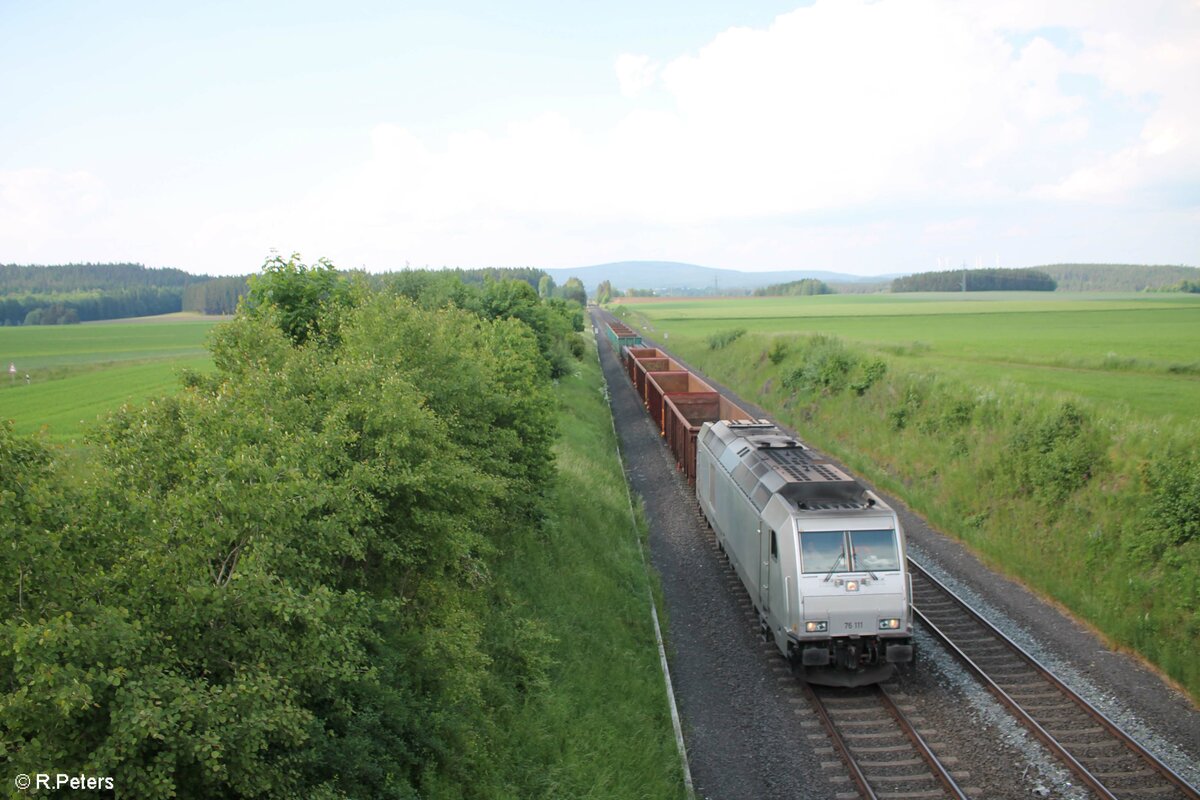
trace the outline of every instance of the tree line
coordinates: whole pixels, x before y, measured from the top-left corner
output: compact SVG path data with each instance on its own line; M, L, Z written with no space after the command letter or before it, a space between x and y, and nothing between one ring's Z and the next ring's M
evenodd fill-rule
M53 266L0 265L0 325L61 324L162 314L186 311L212 315L232 315L249 289L248 276L214 277L190 274L176 269L149 269L139 264L69 264ZM527 268L446 269L437 271L458 285L481 287L490 282L521 281L540 291L542 296L570 300L586 306L586 293L581 282L575 277L559 288L543 270ZM426 274L429 270L406 270L375 276L363 276L369 285L380 285L387 275Z
M398 273L378 288L325 262L307 265L294 257L269 259L233 320L215 327L211 342L215 373L186 375L180 393L114 412L88 439L96 464L83 472L40 443L0 423L0 537L0 603L0 741L12 773L57 770L112 777L121 794L150 798L476 798L504 795L503 777L490 770L489 755L505 734L505 718L544 682L554 638L490 580L491 566L516 544L541 537L547 490L554 473L554 352L571 352L583 319L578 304L543 300L527 282L505 280L469 285L445 275Z
M1060 291L1100 291L1119 292L1169 290L1183 282L1200 280L1200 270L1195 267L1168 265L1104 264L1053 264L1035 268L1054 278Z
M140 286L133 288L0 296L0 325L70 324L89 321L173 313L181 310L181 289L168 287Z
M974 270L957 270L921 273L897 278L892 281L891 291L895 293L910 292L997 291L1054 291L1057 285L1054 279L1044 272L1031 269L978 269Z
M623 291L614 287L609 280L604 280L597 287L595 298L598 304L602 304L607 303L616 298L621 297L653 297L657 296L655 291L651 289L641 289L631 288Z
M173 268L150 268L134 263L74 263L62 265L28 265L0 264L0 286L6 294L41 294L104 290L121 290L139 287L172 287L181 288L193 282L207 280L209 276L198 276Z
M181 310L211 315L229 315L235 313L239 302L249 291L249 276L216 277L199 283L191 284L184 288L181 297Z
M817 279L808 278L780 284L774 284L754 290L753 296L807 296L832 294L833 290L825 283Z
M140 264L125 263L107 264L86 263L46 266L0 265L0 325L47 324L69 324L91 321L173 313L182 310L182 296L189 286L210 281L209 276L197 276L172 268L147 268Z

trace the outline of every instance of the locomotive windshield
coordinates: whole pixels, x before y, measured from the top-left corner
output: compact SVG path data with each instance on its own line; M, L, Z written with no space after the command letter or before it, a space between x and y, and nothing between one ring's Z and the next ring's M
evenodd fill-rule
M871 530L869 531L849 531L854 568L858 570L891 571L900 569L895 530Z
M845 554L845 533L841 531L812 531L801 533L801 554L804 573L828 573L838 568L849 569Z
M865 571L888 571L901 569L895 530L868 530L864 531L808 531L800 533L802 568L804 573L822 573Z

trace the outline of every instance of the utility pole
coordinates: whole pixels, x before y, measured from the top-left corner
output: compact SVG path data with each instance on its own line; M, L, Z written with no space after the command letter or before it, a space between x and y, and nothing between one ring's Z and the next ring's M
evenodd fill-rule
M967 288L967 266L964 259L963 265L962 286L962 292L966 294Z

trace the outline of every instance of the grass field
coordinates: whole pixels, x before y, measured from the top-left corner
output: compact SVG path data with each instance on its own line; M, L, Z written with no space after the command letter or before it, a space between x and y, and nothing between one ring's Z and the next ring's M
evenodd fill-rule
M736 328L772 336L814 333L834 335L889 356L906 368L938 371L975 382L1012 382L1048 392L1074 393L1099 402L1118 404L1148 416L1174 414L1192 417L1200 407L1200 297L1180 294L1066 295L1047 293L980 293L973 295L920 293L900 295L840 295L788 298L749 298L644 302L628 305L653 328L679 340L703 338L714 332Z
M123 404L174 391L180 368L203 370L212 366L203 342L214 321L193 315L171 315L135 320L63 326L0 327L0 419L12 419L17 432L28 433L45 428L50 441L64 443L75 439L96 416ZM15 378L7 372L10 362L18 368Z

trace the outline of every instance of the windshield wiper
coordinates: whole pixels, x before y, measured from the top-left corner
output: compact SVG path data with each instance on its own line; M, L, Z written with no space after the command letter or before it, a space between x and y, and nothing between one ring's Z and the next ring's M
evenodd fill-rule
M843 549L838 556L825 577L823 582L828 582L845 556L845 552Z

